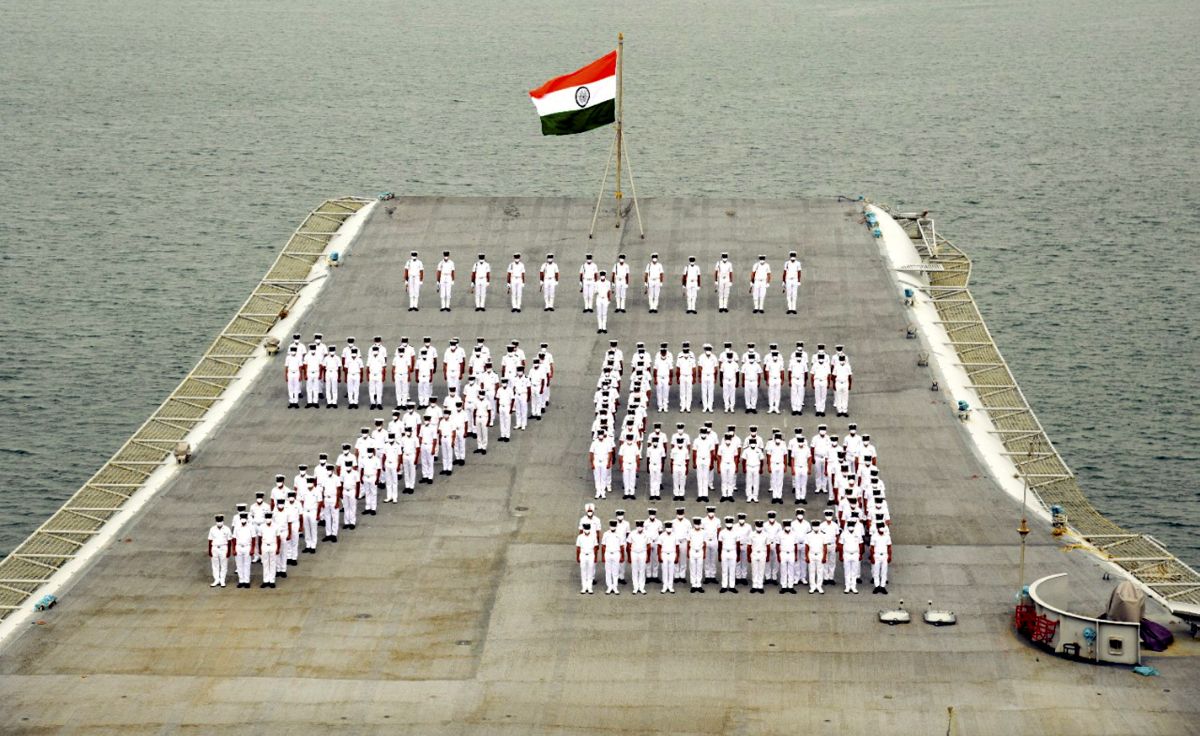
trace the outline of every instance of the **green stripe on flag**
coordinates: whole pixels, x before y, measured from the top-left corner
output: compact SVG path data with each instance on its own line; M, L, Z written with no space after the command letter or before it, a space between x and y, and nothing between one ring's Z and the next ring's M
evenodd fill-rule
M591 107L548 115L540 117L543 135L565 135L582 133L615 122L615 100L609 100Z

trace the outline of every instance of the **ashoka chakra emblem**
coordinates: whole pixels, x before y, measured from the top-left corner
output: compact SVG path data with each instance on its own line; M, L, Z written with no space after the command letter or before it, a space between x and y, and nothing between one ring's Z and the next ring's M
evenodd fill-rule
M575 100L579 107L584 108L590 99L590 90L585 86L580 86L575 93Z

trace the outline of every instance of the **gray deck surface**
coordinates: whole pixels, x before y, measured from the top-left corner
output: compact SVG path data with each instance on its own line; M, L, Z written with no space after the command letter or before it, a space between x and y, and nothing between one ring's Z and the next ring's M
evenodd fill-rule
M352 439L372 412L287 411L280 373L272 367L184 471L43 620L0 653L0 732L275 733L286 727L417 733L669 732L674 733L946 733L948 706L955 709L955 733L1176 734L1200 730L1200 664L1195 643L1181 642L1168 657L1146 657L1163 675L1144 679L1124 669L1069 663L1028 646L1010 631L1019 508L987 478L941 395L930 393L928 369L915 367L915 342L905 340L906 317L876 249L850 206L826 201L644 200L647 240L604 226L591 244L585 237L592 203L587 200L404 198L391 219L380 208L301 326L341 345L345 335L436 339L487 337L495 350L512 337L529 349L548 339L558 364L551 413L484 457L370 517L313 557L305 554L277 590L210 589L204 538L212 516L271 484L272 477ZM692 594L604 597L579 595L572 547L576 522L592 491L586 464L591 393L607 336L632 351L634 341L757 342L845 343L856 371L851 418L876 441L889 491L896 546L890 597L841 595L840 584L813 596ZM741 277L759 251L778 264L794 246L805 263L801 315L785 317L781 291L770 292L767 315L751 315L745 288L735 290L732 313L719 316L711 289L703 292L699 316L684 315L680 290L667 284L659 315L648 315L640 289L631 292L630 313L610 316L610 336L596 335L594 316L581 314L573 274L589 248L604 265L624 249L638 271L655 249L673 274L692 253L707 270L721 250L731 251ZM543 314L536 287L527 289L524 313L509 314L501 286L493 285L487 314L474 313L462 279L450 314L439 313L428 280L420 314L406 313L399 273L411 247L419 250L430 271L443 249L452 249L462 278L477 251L501 271L514 250L522 251L534 274L546 251L556 252L565 272L556 313ZM1061 548L1039 523L1030 538L1028 578L1071 571L1082 610L1102 610L1110 585L1091 556ZM929 598L960 615L958 627L882 626L875 612L902 599L918 615ZM701 421L792 428L796 417L684 414L693 433ZM649 504L601 501L602 519L622 504L638 519ZM764 518L770 504L721 508ZM800 421L810 436L819 421L808 413ZM667 517L675 504L657 503Z

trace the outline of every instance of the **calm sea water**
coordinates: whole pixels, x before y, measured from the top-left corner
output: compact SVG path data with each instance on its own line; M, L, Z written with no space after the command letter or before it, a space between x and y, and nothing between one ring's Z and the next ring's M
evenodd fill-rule
M0 4L0 335L0 552L7 552L101 464L172 388L255 283L307 208L330 196L354 193L591 195L608 146L605 135L543 140L524 90L605 52L626 31L628 136L642 196L865 194L907 208L931 208L943 229L975 258L974 293L1032 405L1099 508L1125 526L1154 533L1192 563L1200 562L1200 394L1197 340L1200 209L1200 59L1193 36L1200 14L1195 0L1147 0L1139 3L934 0L811 2L644 1L615 3L382 0L365 4L310 0L61 0Z

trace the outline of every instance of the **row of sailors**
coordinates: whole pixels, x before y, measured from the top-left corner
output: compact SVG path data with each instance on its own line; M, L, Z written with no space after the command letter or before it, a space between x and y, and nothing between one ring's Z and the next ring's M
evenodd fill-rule
M232 529L224 526L222 514L209 532L208 554L212 559L213 587L225 587L229 557L235 557L239 588L250 588L251 563L263 562L262 587L275 587L277 577L287 578L287 567L297 565L300 552L316 554L318 540L337 543L340 529L356 529L360 500L364 515L376 516L381 489L386 503L398 503L401 483L405 494L414 494L417 483L431 484L440 458L442 475L452 476L454 467L466 465L467 439L476 439L475 454L487 454L488 430L499 420L501 442L509 442L514 408L521 406L505 382L497 393L497 412L493 412L484 396L468 383L463 397L449 396L442 407L434 396L422 412L411 402L404 413L396 409L390 424L376 418L374 429L363 427L355 444L343 443L341 453L331 462L324 452L312 472L302 463L289 488L284 475L278 475L270 492L257 492L254 504L238 506L238 517ZM527 414L517 411L517 429L526 429ZM535 401L539 419L548 407ZM299 549L302 534L305 548Z
M824 594L824 584L835 584L838 558L843 562L844 594L857 594L863 558L870 564L875 594L887 594L888 567L892 560L892 541L889 523L880 520L870 525L855 517L840 523L829 510L819 522L809 523L802 508L795 509L795 518L778 521L774 511L768 512L766 521L758 520L749 525L746 513L718 518L715 507L707 507L705 516L688 519L685 508L676 508L676 519L660 522L654 509L648 509L648 519L636 521L632 529L619 508L603 533L593 504L588 504L577 528L576 559L580 566L581 594L592 594L597 559L604 561L606 594L619 594L619 585L625 581L627 564L634 594L645 594L646 581L661 582L661 593L674 593L674 581L688 579L692 593L704 593L704 583L720 582L720 592L738 593L738 584L749 583L751 593L763 593L766 582L777 584L780 592L795 594L797 584L808 584L810 594Z
M747 344L745 352L739 355L731 342L724 342L722 350L716 351L711 344L704 344L700 353L693 352L688 341L683 341L679 353L673 353L668 343L660 343L657 354L648 352L644 343L638 342L630 358L629 394L641 394L648 400L653 392L658 411L669 411L672 386L676 386L679 410L686 413L692 410L695 384L699 383L701 411L714 411L716 387L720 383L724 410L728 413L736 410L738 391L740 386L746 413L757 413L760 387L766 389L766 413L780 414L784 385L789 388L789 405L792 415L803 415L807 388L813 389L813 404L816 416L825 416L829 390L833 389L833 403L837 416L849 417L848 404L854 373L843 345L837 345L832 355L825 352L825 343L820 343L810 359L802 341L798 341L792 354L784 357L777 343L770 343L766 356L760 356L752 342ZM604 411L615 412L619 405L625 358L616 341L612 340L603 360L594 400L597 413Z
M620 254L610 270L602 270L590 254L586 254L578 274L584 312L600 311L601 299L605 316L610 302L616 301L615 312L625 312L632 271L625 254ZM754 313L764 313L765 298L772 281L772 270L765 254L760 254L749 270L748 282ZM642 273L642 282L650 314L657 312L662 291L667 279L667 269L653 252ZM444 252L434 269L433 274L439 297L440 311L451 312L452 291L457 278L457 268L449 250ZM718 296L718 312L727 312L732 288L737 279L734 267L727 253L723 253L712 269L712 284ZM505 270L505 287L510 299L510 310L515 313L521 311L523 292L528 280L526 267L520 253L515 253ZM476 311L486 311L487 292L492 280L492 267L484 254L478 254L468 276ZM404 266L403 277L408 298L408 311L419 311L419 296L427 271L417 251L412 251ZM786 294L787 314L796 314L799 288L802 281L802 265L793 250L781 268L781 287ZM554 311L556 292L561 279L561 271L552 252L538 268L539 288L543 295L544 311ZM688 314L696 314L696 302L706 276L692 255L679 275ZM606 316L601 321L601 329L605 330Z
M297 332L287 350L284 369L289 408L298 408L303 386L306 391L306 408L318 407L323 397L328 408L337 408L340 382L345 382L348 408L357 409L363 380L367 382L370 409L383 411L385 381L393 381L396 406L403 406L410 402L412 382L416 382L416 401L421 408L429 403L439 371L449 391L457 392L465 381L475 381L487 395L494 409L495 394L506 379L519 394L527 383L548 393L555 363L547 342L542 342L530 365L518 339L511 340L499 358L499 372L495 371L493 354L483 337L479 337L469 353L461 345L458 337L452 337L441 355L427 335L419 346L411 345L405 336L392 353L389 373L388 350L380 336L375 336L365 355L359 351L355 337L348 337L346 346L339 353L334 345L326 345L318 332L307 346Z

